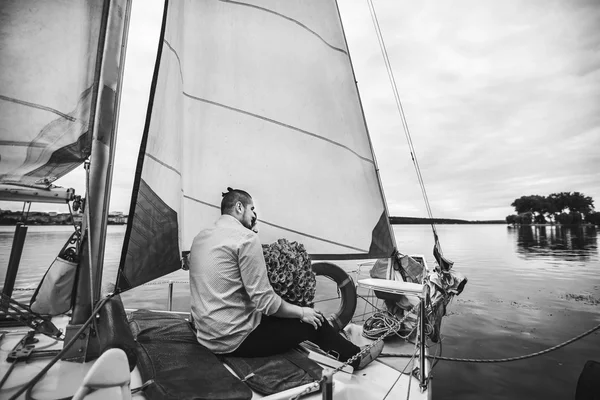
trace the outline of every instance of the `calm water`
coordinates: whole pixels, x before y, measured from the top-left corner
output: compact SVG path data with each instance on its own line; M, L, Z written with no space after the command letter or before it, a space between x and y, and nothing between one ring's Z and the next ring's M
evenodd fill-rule
M468 276L469 282L464 293L453 301L443 324L443 356L478 358L504 358L536 352L570 339L600 323L600 259L598 247L598 230L590 227L580 228L533 227L515 229L500 225L442 225L437 227L445 255L455 262L455 268ZM573 399L577 380L585 362L590 359L600 360L600 332L596 333L559 350L537 358L503 364L472 364L439 362L434 371L434 399ZM20 288L34 287L71 232L69 227L40 226L30 227L21 265L37 267L21 269L16 286ZM405 225L394 227L399 247L402 252L425 254L431 264L432 235L430 226ZM164 309L166 305L166 285L148 285L122 295L126 307ZM104 284L114 282L124 231L124 226L109 226ZM0 284L4 279L14 227L0 227ZM174 310L186 310L189 306L187 283L177 283L175 287ZM180 271L160 280L187 281L187 273ZM14 296L26 301L31 295L31 291L18 291Z

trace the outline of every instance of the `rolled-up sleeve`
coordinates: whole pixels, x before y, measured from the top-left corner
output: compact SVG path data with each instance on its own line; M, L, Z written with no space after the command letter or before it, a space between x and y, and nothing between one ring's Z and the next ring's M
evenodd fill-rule
M243 241L239 249L239 264L241 276L244 286L250 298L259 312L268 315L272 315L280 308L282 301L281 297L275 293L268 278L266 265L263 254L262 247L257 235L251 234Z

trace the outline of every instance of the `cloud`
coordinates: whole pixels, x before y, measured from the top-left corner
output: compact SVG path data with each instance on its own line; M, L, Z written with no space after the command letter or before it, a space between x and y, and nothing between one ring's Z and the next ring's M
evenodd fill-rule
M427 193L435 217L473 219L502 219L513 211L509 204L519 196L564 191L579 191L600 201L600 28L600 5L597 1L519 0L496 1L492 0L403 2L378 0L375 5ZM374 31L367 3L341 0L339 4L367 121L391 215L427 216L422 194ZM143 127L162 8L160 3L135 0L133 8L116 157L111 210L128 210L139 139ZM72 182L83 177L83 171L78 171L60 183Z
M440 217L501 219L513 211L509 205L514 198L529 194L545 195L555 191L578 190L597 199L600 195L600 159L596 154L600 144L600 41L600 4L592 2L464 1L460 2L378 2L376 6L399 91L434 214ZM390 157L381 153L393 140L395 149L404 149L402 127L381 61L381 56L369 48L378 43L360 26L354 34L347 28L352 53L365 109L391 211L395 215L409 215L415 208L406 207L407 202L422 202L419 191L409 190L414 180L405 178L410 171L405 162L398 162L398 157L408 152L400 151ZM359 24L359 14L348 12L349 26Z

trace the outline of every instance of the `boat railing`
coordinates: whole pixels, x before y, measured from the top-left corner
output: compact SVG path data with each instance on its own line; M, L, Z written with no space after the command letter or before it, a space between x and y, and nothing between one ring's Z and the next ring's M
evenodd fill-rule
M189 281L185 280L162 280L160 281L154 281L148 282L140 286L167 285L167 311L173 311L173 302L174 284L188 284L189 286Z
M419 361L419 379L421 392L427 388L426 363L426 326L427 322L426 313L426 301L429 296L429 288L428 284L423 284L383 279L371 278L366 278L362 279L357 279L357 286L369 290L384 292L392 294L405 296L419 299L418 331ZM374 263L365 262L359 264L359 270L368 265L372 266Z
M174 284L189 284L189 281L181 280L162 280L158 281L154 281L150 282L140 285L141 286L150 286L163 285L167 285L167 311L173 311L173 302ZM34 291L37 289L34 287L18 287L13 289L13 291Z

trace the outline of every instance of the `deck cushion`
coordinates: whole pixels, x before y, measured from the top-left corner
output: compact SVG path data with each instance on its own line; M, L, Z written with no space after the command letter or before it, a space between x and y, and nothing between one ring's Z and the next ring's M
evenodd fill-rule
M310 359L303 353L296 349L292 349L284 353L265 357L245 358L246 357L220 356L229 367L255 391L264 395L269 395L306 384L311 383L321 378L323 368L318 364Z
M209 399L220 400L242 400L251 399L252 391L242 382L230 373L213 353L198 343L189 322L179 315L162 312L153 312L145 310L138 310L129 314L130 326L138 345L138 365L143 381L154 380L144 391L146 397L151 400L166 399L197 400Z

